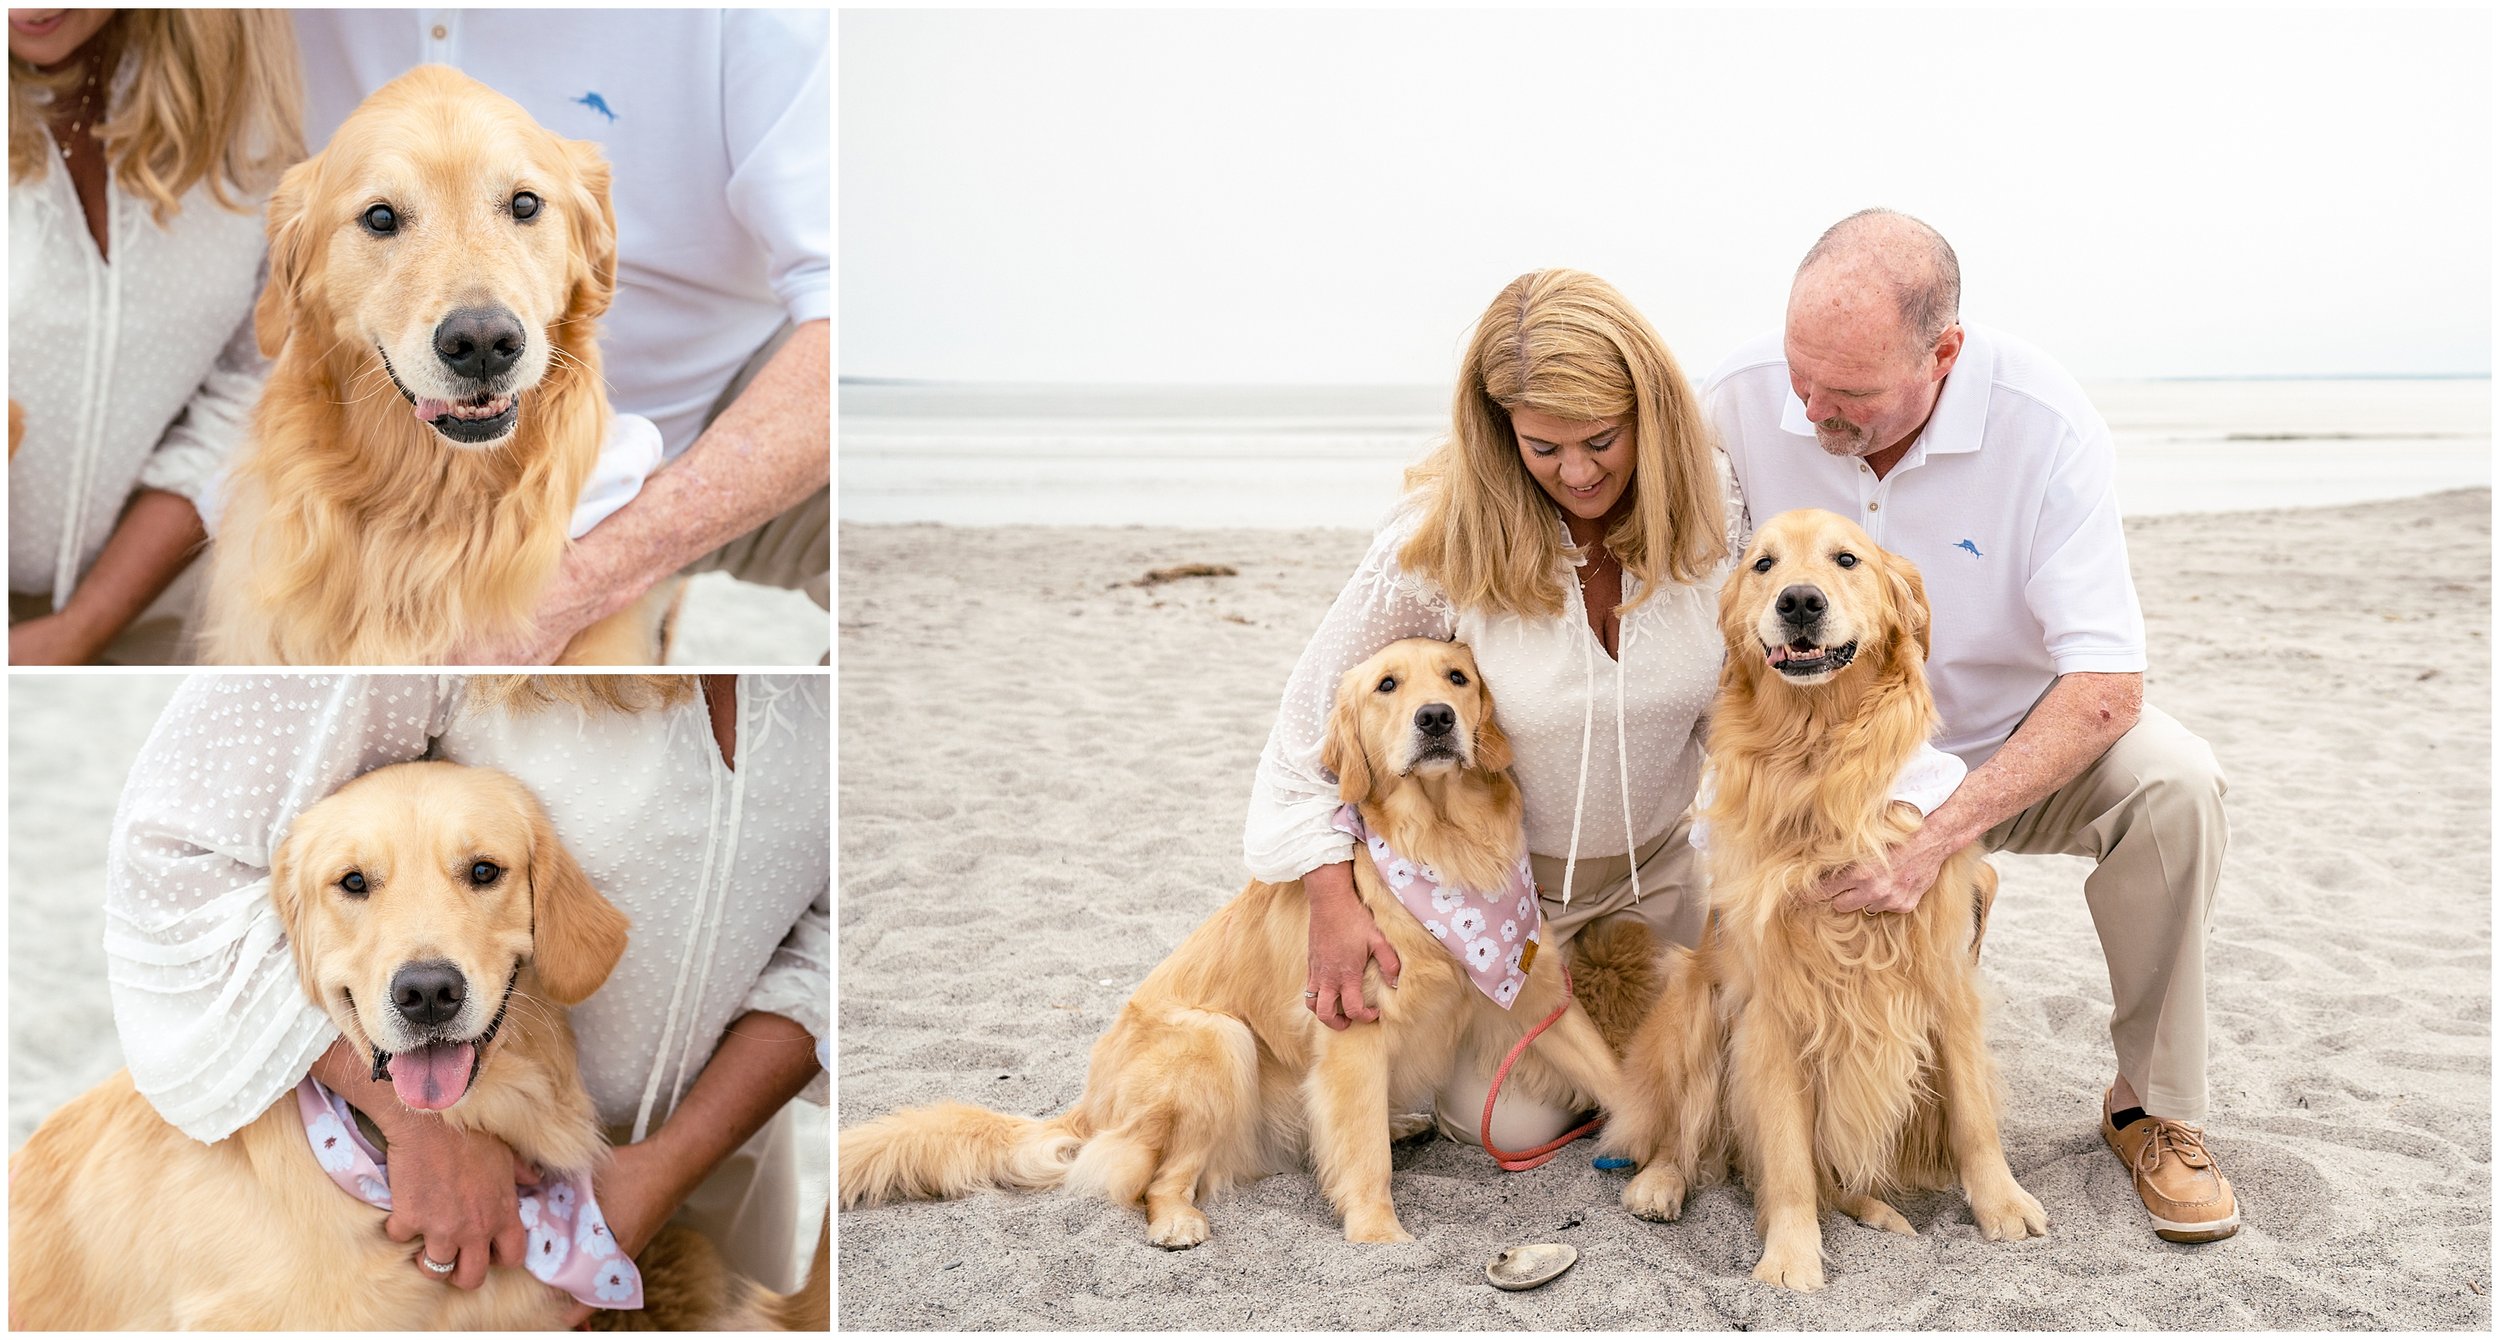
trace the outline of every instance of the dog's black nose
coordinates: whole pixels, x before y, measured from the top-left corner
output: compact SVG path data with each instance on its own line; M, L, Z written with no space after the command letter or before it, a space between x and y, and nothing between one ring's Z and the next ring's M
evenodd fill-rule
M517 361L527 344L520 321L511 313L500 308L463 308L452 313L435 329L433 341L437 354L453 374L480 382L501 375Z
M1448 735L1454 728L1457 717L1454 709L1446 704L1432 703L1417 710L1414 719L1417 728L1427 735L1434 736Z
M1799 584L1786 587L1775 601L1775 610L1784 622L1793 626L1802 627L1821 616L1827 608L1826 597L1817 587Z
M456 1015L465 1003L466 985L462 974L448 961L438 960L404 966L392 977L391 994L394 1006L409 1024L422 1028L440 1024Z

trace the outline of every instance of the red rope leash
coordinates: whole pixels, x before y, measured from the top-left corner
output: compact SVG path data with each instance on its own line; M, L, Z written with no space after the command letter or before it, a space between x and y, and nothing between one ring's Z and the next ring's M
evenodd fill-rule
M1480 1124L1480 1138L1483 1148L1505 1171L1525 1171L1541 1166L1552 1159L1563 1147L1603 1126L1603 1117L1593 1118L1579 1127L1526 1151L1509 1151L1498 1148L1491 1138L1491 1123L1498 1095L1505 1079L1528 1045L1564 1015L1573 1001L1571 976L1566 965L1563 969L1563 992L1561 1002L1544 1020L1532 1028L1514 1045L1494 1076L1488 1092Z

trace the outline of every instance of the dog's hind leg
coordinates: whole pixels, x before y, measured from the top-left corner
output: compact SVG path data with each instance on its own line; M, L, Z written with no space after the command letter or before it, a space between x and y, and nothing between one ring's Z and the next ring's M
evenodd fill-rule
M1317 1053L1306 1084L1310 1149L1323 1193L1343 1218L1346 1238L1354 1242L1395 1243L1413 1240L1399 1222L1390 1196L1391 1164L1388 1112L1388 1063L1384 1030L1379 1023L1356 1022L1341 1032L1323 1030L1315 1040Z

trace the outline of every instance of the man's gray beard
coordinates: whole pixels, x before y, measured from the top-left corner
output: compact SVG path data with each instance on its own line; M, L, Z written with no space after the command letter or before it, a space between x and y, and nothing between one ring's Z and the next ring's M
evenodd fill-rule
M1845 426L1838 430L1827 427L1828 420L1814 424L1817 444L1830 455L1847 458L1859 458L1869 453L1871 438L1843 420L1838 420Z

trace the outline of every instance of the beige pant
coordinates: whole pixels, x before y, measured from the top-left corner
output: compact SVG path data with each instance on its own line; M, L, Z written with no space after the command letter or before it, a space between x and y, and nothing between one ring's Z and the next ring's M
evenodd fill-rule
M723 570L739 580L786 589L804 590L820 607L830 610L830 484L755 529L685 566L683 576ZM796 330L792 323L787 321L755 352L707 412L703 423L707 429L738 397Z
M721 1163L685 1200L669 1221L699 1231L718 1251L731 1268L777 1292L794 1292L803 1281L806 1262L800 1259L797 1237L798 1173L791 1111L787 1105ZM631 1139L630 1127L610 1128L610 1143L622 1145Z
M1543 944L1548 951L1562 952L1579 933L1593 925L1629 916L1648 927L1654 944L1696 946L1708 911L1701 857L1689 844L1690 813L1631 855L1579 860L1570 872L1571 901L1564 903L1566 859L1531 854L1532 873L1540 894ZM1548 1141L1567 1128L1572 1112L1506 1090L1495 1104L1491 1133L1497 1146L1520 1151ZM1492 1074L1461 1061L1437 1097L1434 1114L1437 1127L1453 1141L1476 1145ZM1632 873L1638 861L1640 896L1635 900Z
M2119 1067L2148 1113L2180 1121L2203 1121L2207 1113L2204 948L2228 832L2221 801L2228 787L2210 747L2164 712L2147 703L2137 724L2090 767L2053 795L1989 831L1981 841L1988 851L2089 856L2098 864L2084 882L2085 897L2105 954L2114 1003L2110 1029Z

